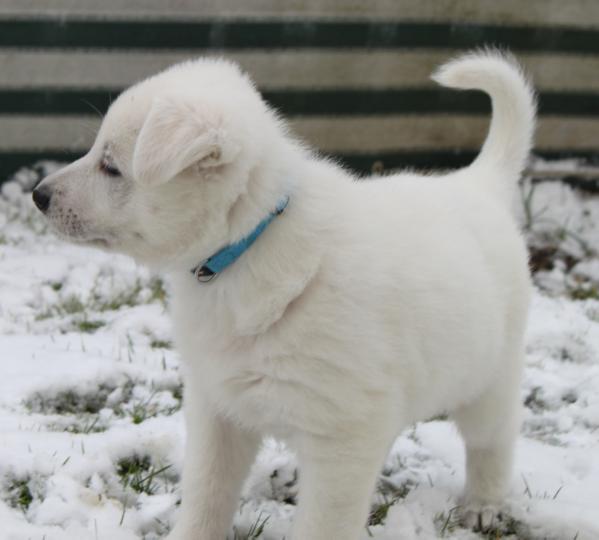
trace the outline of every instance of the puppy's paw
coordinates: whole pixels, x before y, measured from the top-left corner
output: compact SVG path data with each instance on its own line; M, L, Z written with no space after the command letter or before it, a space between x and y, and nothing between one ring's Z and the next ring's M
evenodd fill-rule
M462 526L477 532L486 532L496 527L501 520L501 514L496 507L471 503L469 503L459 508L459 519Z

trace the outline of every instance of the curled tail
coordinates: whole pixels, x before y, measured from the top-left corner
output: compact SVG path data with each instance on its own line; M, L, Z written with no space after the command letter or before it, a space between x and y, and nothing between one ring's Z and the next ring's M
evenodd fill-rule
M495 178L491 171L497 171L504 178L508 176L513 188L523 170L532 147L535 126L536 102L534 91L514 58L496 51L482 51L463 55L443 65L434 73L432 78L443 86L459 89L479 89L491 96L492 106L492 117L489 131L481 151L470 167L484 171L489 171L488 177ZM503 185L502 191L508 186Z

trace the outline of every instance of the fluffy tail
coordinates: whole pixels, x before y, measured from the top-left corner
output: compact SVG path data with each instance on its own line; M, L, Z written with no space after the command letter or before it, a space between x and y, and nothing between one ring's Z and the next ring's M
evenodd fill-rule
M534 92L515 59L509 55L494 51L481 51L461 56L441 66L433 75L433 79L444 86L460 89L478 89L487 93L492 99L492 118L487 138L478 156L470 167L487 171L492 179L495 175L488 172L497 171L502 177L509 176L512 189L524 168L532 146L535 126L536 101ZM502 191L508 186L503 185Z

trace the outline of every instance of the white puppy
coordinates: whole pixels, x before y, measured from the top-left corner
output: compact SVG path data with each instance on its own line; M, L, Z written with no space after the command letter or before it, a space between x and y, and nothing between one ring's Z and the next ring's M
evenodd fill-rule
M242 72L229 62L202 59L177 65L128 89L113 103L88 155L43 180L34 193L34 200L60 234L71 240L129 254L141 262L169 271L173 284L172 315L184 372L187 442L182 487L182 507L171 540L224 540L237 507L239 490L265 433L281 438L297 451L300 462L300 497L291 537L295 540L355 540L361 536L378 473L394 437L409 424L446 411L456 420L467 449L466 505L476 510L498 502L509 487L514 443L519 427L519 387L529 292L526 248L509 207L531 145L535 113L534 96L515 63L495 53L477 53L449 62L434 77L446 87L484 89L492 98L493 114L489 136L473 165L444 176L406 174L359 181L334 163L316 157L295 141ZM205 283L209 259L221 249L214 279ZM256 241L237 250L236 242L253 235Z

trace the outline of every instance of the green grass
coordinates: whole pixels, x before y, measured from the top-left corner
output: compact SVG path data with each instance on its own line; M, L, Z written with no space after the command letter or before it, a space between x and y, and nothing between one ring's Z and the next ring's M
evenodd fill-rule
M413 482L408 480L399 486L394 485L386 478L392 471L383 471L383 475L380 479L378 486L378 494L382 500L372 505L366 528L367 533L372 536L369 527L384 524L390 508L399 501L405 498L415 486Z
M509 540L513 539L524 540L534 540L539 537L532 534L526 525L522 522L508 515L504 515L500 514L488 530L482 531L482 536L487 540L498 540L502 539Z
M528 536L522 529L520 522L509 516L501 517L492 524L490 528L483 532L485 538L489 540L497 540L503 538L515 536L521 540L526 540Z
M548 409L548 404L543 398L543 388L536 386L531 389L531 390L524 400L524 405L531 410L538 413L544 411Z
M180 383L179 384L171 388L171 392L174 398L181 402L183 398L183 385L184 384Z
M122 459L117 462L117 475L121 478L121 482L124 487L131 486L134 491L140 492L144 491L140 489L141 481L147 474L151 467L151 459L149 455L140 456L136 454L135 455Z
M83 317L73 323L74 329L85 333L92 333L107 323L97 318L88 318L88 313L101 313L109 311L117 311L124 308L157 302L166 307L167 294L162 279L154 278L144 284L139 280L127 290L107 298L94 290L89 301L85 303L75 295L70 296L45 309L35 316L36 322L56 317L61 318L81 314ZM151 347L170 349L172 345L171 341L161 340L154 340ZM45 283L58 293L63 289L64 283L56 281ZM149 295L140 293L145 290L149 290Z
M371 511L368 519L368 523L367 527L383 524L387 517L389 510L400 498L398 497L389 497L385 494L383 497L383 502L376 504Z
M38 321L48 319L54 317L61 317L83 313L85 312L86 307L78 297L74 296L70 296L62 301L62 302L51 306L45 310L39 313L35 316L35 320ZM62 287L62 283L54 283L49 285L56 291L60 290Z
M149 345L153 348L168 349L172 349L172 342L170 341L165 340L153 339Z
M14 479L8 484L7 490L9 495L8 502L13 508L18 508L25 512L28 510L30 505L33 500L33 496L29 486L30 478L23 478L21 479Z
M154 391L145 401L139 402L134 404L132 409L130 413L133 424L137 425L140 424L149 418L154 417L158 414L158 410L156 406L152 406L151 402L155 395Z
M36 321L46 320L55 316L55 312L51 309L47 309L37 314L36 315L34 319Z
M434 522L439 533L439 537L444 537L448 534L453 533L460 525L460 520L456 511L458 509L457 507L449 510L447 513L443 512L438 513L434 518Z
M32 397L25 400L25 406L31 412L45 414L55 414L59 415L89 413L90 414L97 414L105 405L108 393L108 390L103 391L99 387L96 392L84 393L80 393L73 389L69 389L59 392L53 396L45 396L39 393L34 394Z
M100 433L105 432L108 428L107 422L98 415L90 414L83 414L75 416L71 415L43 424L44 430L55 432L61 432L75 434L81 434Z
M588 300L590 299L599 300L599 286L594 284L587 286L581 286L568 291L570 296L574 300Z
M247 533L243 534L239 533L235 527L233 540L256 540L263 534L266 524L271 517L267 516L263 518L263 514L261 512L256 520L253 524L252 524Z
M523 523L508 515L504 514L498 514L489 528L482 530L475 530L479 533L481 538L487 540L534 540L529 530ZM436 515L434 519L435 524L440 537L444 538L453 533L458 529L463 528L460 513L461 507L455 507L446 512L442 512Z
M144 493L148 495L154 495L159 487L155 480L161 475L171 468L171 464L157 468L153 464L149 455L139 456L138 454L119 460L117 464L117 475L121 478L121 482L124 488L128 487L137 493Z
M107 427L100 422L100 416L96 415L84 419L81 421L75 422L64 428L64 432L76 434L81 434L100 433L106 431Z
M111 298L107 299L103 298L96 294L94 296L90 306L93 310L101 312L108 311L115 311L120 309L123 307L133 307L139 304L139 295L142 289L141 283L138 280L135 285L130 289Z
M73 388L67 388L51 394L37 392L24 400L23 404L29 412L47 415L67 415L73 419L65 428L65 423L57 423L47 429L68 431L74 433L87 433L104 431L107 427L102 423L98 423L97 415L102 409L110 408L116 417L125 418L130 417L133 424L140 424L150 418L162 415L167 416L174 414L181 409L182 399L182 383L170 383L165 386L157 388L151 385L148 389L147 397L139 398L134 397L134 389L146 387L147 382L126 378L123 383L117 384L111 381L101 382L95 387L84 390ZM175 402L164 404L160 398L165 397L164 393L170 393ZM117 399L113 398L108 403L108 398L117 388L121 391Z
M147 285L150 291L150 295L147 301L140 301L140 294L144 288L141 281L137 280L134 286L128 290L108 299L102 297L95 293L89 307L93 310L101 312L108 311L116 311L124 307L133 307L142 304L159 302L166 306L166 291L162 280L158 278L153 278Z
M30 412L44 414L70 415L91 414L97 414L107 406L108 397L118 386L112 382L102 382L94 388L84 391L74 388L67 388L52 394L35 393L24 401L24 405ZM122 402L130 401L135 382L128 378L124 383L119 386L122 390Z
M146 400L135 402L130 410L123 414L129 414L134 424L140 424L146 420L160 415L169 416L180 410L181 406L181 399L175 396L175 392L179 389L176 386L174 389L170 390L173 396L179 402L175 405L170 407L161 407L153 401L158 391L154 391Z
M166 291L164 287L164 283L160 278L155 278L150 281L149 287L151 291L150 302L158 301L164 305L166 305L167 295Z
M76 328L81 332L90 333L94 332L107 324L103 321L99 320L89 320L85 319L75 323Z
M71 296L64 300L64 301L61 305L61 311L65 314L71 314L80 313L85 310L85 306L79 298L75 296Z

